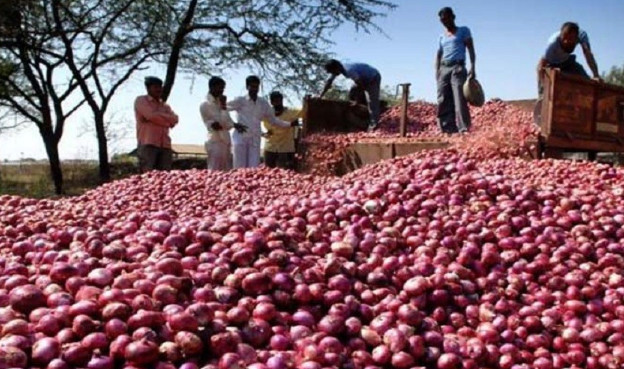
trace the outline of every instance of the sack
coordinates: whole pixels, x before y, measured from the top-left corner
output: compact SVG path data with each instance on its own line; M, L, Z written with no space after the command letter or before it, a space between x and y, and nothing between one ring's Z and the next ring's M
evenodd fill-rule
M469 104L477 107L481 107L485 102L485 98L483 90L479 82L475 79L470 79L470 78L466 80L463 86L463 92L465 98Z

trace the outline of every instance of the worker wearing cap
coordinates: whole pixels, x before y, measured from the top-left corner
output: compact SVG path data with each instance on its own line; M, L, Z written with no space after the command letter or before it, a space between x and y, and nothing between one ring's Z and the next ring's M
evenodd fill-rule
M266 131L265 135L266 139L264 150L264 160L266 165L271 168L278 167L286 169L295 169L295 127L284 127L272 126L267 120L263 120L263 124ZM283 105L283 95L278 91L274 91L269 96L270 103L274 110L275 116L284 121L296 124L301 116L301 110L288 108Z
M178 117L172 110L169 105L162 100L162 88L163 82L159 78L153 77L147 77L145 80L145 86L147 91L147 95L137 97L134 104L136 123L138 147L137 152L139 160L139 167L141 172L153 170L171 170L172 160L171 140L169 134L170 129L178 123Z
M381 75L377 69L365 63L343 63L334 59L330 59L325 65L326 72L330 73L330 77L326 83L320 97L323 97L331 87L335 78L341 74L352 80L362 89L367 93L369 110L371 119L369 129L372 130L376 129L379 122L380 114L380 97Z
M271 126L278 127L293 127L297 125L297 122L286 122L276 117L272 107L267 100L258 96L260 83L260 79L256 76L249 76L246 80L247 95L239 97L227 103L227 109L236 112L238 116L239 128L235 127L235 131L232 133L233 153L233 166L235 169L240 168L251 168L258 167L260 163L260 156L262 132L261 127L261 121L266 120Z
M589 38L586 32L579 28L578 24L571 22L567 22L562 25L561 29L550 37L544 54L538 64L538 69L539 93L542 94L541 78L546 68L554 68L558 69L563 73L577 75L586 78L590 78L583 66L576 61L576 57L573 53L577 45L581 45L582 51L595 79L600 80L599 71L590 46Z
M232 160L230 130L238 125L232 121L226 107L226 96L223 94L227 83L221 78L214 76L209 79L209 92L205 101L200 106L200 114L208 132L208 138L205 144L205 148L207 155L207 168L213 170L226 171L232 168Z
M445 133L463 133L468 131L471 125L471 118L466 99L463 93L463 86L467 78L476 78L475 67L475 53L473 41L470 29L464 26L457 26L455 22L455 16L451 7L445 7L438 12L439 18L445 29L444 33L440 36L438 50L436 55L435 64L437 83L437 91L438 109L437 116L440 129ZM468 49L470 60L470 72L466 71L466 49Z

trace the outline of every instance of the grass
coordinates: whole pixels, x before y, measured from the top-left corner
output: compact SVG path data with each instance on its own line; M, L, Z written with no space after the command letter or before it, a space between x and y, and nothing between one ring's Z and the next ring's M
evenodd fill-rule
M6 165L0 164L0 194L8 194L31 198L54 198L59 196L54 193L54 188L50 173L48 162L27 162L14 165ZM100 185L98 162L92 161L70 161L61 163L64 177L64 196L77 196ZM128 156L111 161L111 176L113 180L122 179L139 173L136 160ZM191 159L185 158L174 160L174 169L205 168L205 159Z

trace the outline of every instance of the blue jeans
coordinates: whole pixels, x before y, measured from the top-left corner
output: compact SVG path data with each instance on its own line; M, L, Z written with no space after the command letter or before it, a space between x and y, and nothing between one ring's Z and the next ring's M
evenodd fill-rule
M466 81L467 77L467 72L464 63L460 63L453 65L440 65L437 83L438 110L437 115L439 128L445 133L467 132L471 125L471 118L467 102L463 94L463 85Z

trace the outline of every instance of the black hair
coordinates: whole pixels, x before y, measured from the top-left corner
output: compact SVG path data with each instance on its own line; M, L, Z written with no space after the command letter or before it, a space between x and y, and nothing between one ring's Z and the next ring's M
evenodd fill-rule
M269 96L270 100L277 99L275 98L279 98L283 99L283 96L281 92L277 91L272 91Z
M214 76L210 78L208 83L209 89L213 89L214 87L221 86L225 86L226 84L225 80L217 76Z
M339 71L342 67L342 63L335 59L331 59L325 64L325 68L327 72L338 69Z
M156 77L152 76L147 76L146 78L145 76L144 83L146 87L148 87L152 85L162 85L163 83L164 82L160 79Z
M566 22L562 25L561 30L562 31L568 30L578 34L579 32L579 27L577 23L573 22Z
M444 7L438 12L438 16L442 16L442 15L447 13L448 14L454 16L454 13L451 7Z
M258 76L254 75L251 75L246 78L246 86L248 86L253 83L261 84L260 83L260 79Z

